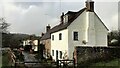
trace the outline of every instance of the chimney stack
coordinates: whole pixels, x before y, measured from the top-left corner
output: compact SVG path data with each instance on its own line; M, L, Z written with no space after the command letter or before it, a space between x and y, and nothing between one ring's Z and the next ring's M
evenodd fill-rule
M86 2L86 6L87 10L86 11L94 12L94 1L90 0L87 0Z
M41 36L45 35L43 34L45 33L41 33Z
M63 16L64 18L64 12L62 12L62 14L60 18L60 24L61 24L65 23L63 22L64 20Z
M46 25L46 32L48 32L49 31L51 27L50 28L50 24L49 23L47 27Z

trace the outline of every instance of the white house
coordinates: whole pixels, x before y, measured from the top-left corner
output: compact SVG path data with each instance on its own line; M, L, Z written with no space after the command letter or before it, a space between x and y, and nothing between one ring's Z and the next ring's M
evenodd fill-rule
M23 42L23 46L27 46L31 45L33 50L36 51L38 51L38 40L24 40Z
M51 38L51 54L53 58L53 59L57 60L55 59L73 59L73 55L74 49L76 46L89 47L107 47L107 36L108 30L107 28L98 16L94 11L94 2L90 0L88 1L86 1L86 7L77 12L68 11L66 14L62 13L61 19L61 23L58 25L54 27L50 30Z

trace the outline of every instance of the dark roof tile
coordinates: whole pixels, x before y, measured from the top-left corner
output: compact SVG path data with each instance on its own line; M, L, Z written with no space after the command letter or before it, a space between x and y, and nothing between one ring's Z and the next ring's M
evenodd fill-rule
M51 35L51 33L53 33L67 28L79 15L84 11L85 11L86 8L81 9L80 11L76 12L69 11L64 15L68 14L72 15L71 16L70 20L66 23L62 24L60 24L56 26L51 29L44 35L43 36L41 39L42 40L50 39Z
M80 11L76 12L69 11L64 15L70 15L70 18L68 22L66 23L57 25L51 29L44 35L43 36L41 39L42 40L50 39L51 37L51 33L53 33L67 28L79 15L87 9L85 8L81 9ZM102 23L105 27L108 31L108 28L104 25L103 21ZM95 13L100 20L101 20L96 13Z

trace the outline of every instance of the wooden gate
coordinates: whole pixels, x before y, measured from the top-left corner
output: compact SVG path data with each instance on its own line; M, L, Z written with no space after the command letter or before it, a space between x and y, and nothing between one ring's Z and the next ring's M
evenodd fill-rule
M75 60L57 60L57 68L75 68Z

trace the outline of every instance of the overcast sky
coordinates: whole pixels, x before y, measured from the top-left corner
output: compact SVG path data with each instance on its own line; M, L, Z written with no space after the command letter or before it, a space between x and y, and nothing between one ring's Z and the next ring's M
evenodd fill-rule
M46 25L50 24L52 27L58 24L59 24L60 19L59 19L62 12L66 13L66 12L71 10L72 11L78 11L83 8L85 7L85 1L87 0L39 0L9 0L9 2L6 0L0 0L0 11L3 11L1 12L0 13L0 17L5 17L6 21L12 25L9 27L9 31L12 32L17 33L34 34L39 35L43 32L45 32L45 29ZM110 0L106 1L100 0L95 0L95 11L97 14L105 24L108 28L110 30L114 30L118 29L118 1L120 0Z

